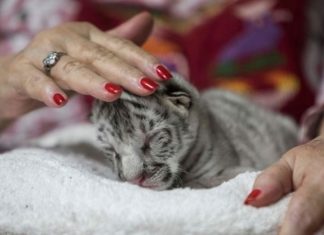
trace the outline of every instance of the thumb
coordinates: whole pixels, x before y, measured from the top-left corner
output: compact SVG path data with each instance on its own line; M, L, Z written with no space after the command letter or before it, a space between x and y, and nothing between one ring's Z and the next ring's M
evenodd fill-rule
M120 25L112 30L106 32L112 35L124 38L130 40L139 45L142 45L146 40L149 36L152 30L153 26L153 19L151 15L147 12L141 12L143 13L138 14Z
M264 170L256 179L251 192L247 197L244 204L253 206L258 207L266 206L277 201L292 190L292 170L288 162L283 158L281 160Z

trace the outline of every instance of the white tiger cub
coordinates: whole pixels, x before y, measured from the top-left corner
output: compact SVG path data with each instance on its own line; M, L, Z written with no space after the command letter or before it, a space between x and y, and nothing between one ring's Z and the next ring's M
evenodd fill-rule
M124 92L119 100L110 103L97 100L94 105L91 119L96 127L98 140L107 159L121 180L130 182L148 188L163 190L178 186L203 187L209 187L216 186L242 172L249 170L260 170L277 160L284 152L296 144L297 140L297 129L294 123L286 117L266 110L235 94L225 91L214 89L199 94L197 90L185 80L175 75L173 79L161 85L155 93L147 97L142 97Z

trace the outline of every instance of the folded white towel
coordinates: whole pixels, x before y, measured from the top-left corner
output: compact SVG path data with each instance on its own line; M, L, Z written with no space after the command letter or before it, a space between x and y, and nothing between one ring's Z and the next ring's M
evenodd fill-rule
M32 148L25 148L0 155L0 234L106 234L155 234L159 235L202 234L225 235L252 235L256 234L275 235L287 205L289 196L272 206L258 209L243 205L243 201L250 190L257 173L248 173L242 174L216 188L203 190L179 189L159 192L116 181L110 170L101 162L79 153L72 152L68 153Z

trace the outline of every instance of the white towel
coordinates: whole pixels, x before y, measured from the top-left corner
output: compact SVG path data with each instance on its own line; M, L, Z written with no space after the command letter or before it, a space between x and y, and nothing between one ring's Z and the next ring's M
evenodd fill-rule
M0 234L76 234L80 235L97 234L137 234L176 235L187 234L240 235L275 235L286 208L289 197L285 198L278 203L268 207L258 209L242 204L250 190L257 173L244 173L216 188L203 190L179 189L164 191L156 191L117 181L111 171L102 162L90 158L80 153L61 153L56 151L33 148L24 148L0 155ZM52 145L63 140L62 133L73 135L73 131L66 130L43 139L43 144ZM80 126L74 130L81 139L85 137L80 134Z

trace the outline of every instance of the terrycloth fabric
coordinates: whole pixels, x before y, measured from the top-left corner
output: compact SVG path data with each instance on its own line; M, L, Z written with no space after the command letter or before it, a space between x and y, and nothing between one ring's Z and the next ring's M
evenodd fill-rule
M33 149L23 149L4 154L0 158L0 199L0 234L10 233L19 234L162 234L206 234L233 235L274 234L281 215L286 207L287 199L269 208L259 209L243 206L243 201L251 187L251 185L256 173L246 173L216 188L208 190L199 190L181 189L159 192L141 188L127 183L120 183L104 177L97 172L81 165L76 157L67 157L48 151Z
M63 129L43 137L37 144L53 148L41 149L36 147L20 149L0 155L0 234L90 234L176 234L251 235L275 235L288 202L289 197L270 207L258 209L243 205L244 199L249 192L257 173L245 173L226 183L216 188L204 190L179 189L159 192L146 189L127 183L118 182L100 157L90 151L85 151L87 144L94 141L91 125L82 125ZM52 147L63 143L70 146L65 148Z

